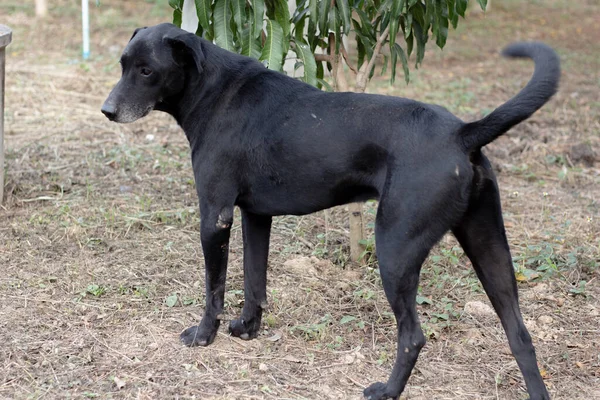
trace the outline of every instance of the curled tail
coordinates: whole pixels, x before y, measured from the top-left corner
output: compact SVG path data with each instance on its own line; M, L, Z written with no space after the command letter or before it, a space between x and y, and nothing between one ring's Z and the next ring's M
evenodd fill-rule
M558 56L552 48L541 42L517 42L506 47L501 54L513 58L531 58L535 64L535 68L532 78L524 88L515 96L482 119L477 121L465 124L459 131L459 135L462 139L465 147L469 151L481 148L509 130L513 126L528 118L541 107L556 93L560 76L560 64Z

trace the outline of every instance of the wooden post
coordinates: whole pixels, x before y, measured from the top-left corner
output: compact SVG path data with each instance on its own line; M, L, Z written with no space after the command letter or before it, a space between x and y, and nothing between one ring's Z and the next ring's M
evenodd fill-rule
M47 0L35 0L36 17L45 17L47 14Z
M350 251L351 261L362 264L364 260L362 256L366 247L362 243L364 239L363 203L353 203L348 204L350 232ZM335 91L340 92L347 92L349 89L347 81L344 74L343 61L343 57L339 54L334 56L332 64L333 65L332 74L334 78L334 83ZM331 53L334 54L335 43L332 36L330 36ZM354 90L356 92L365 92L359 89L357 84Z
M4 192L4 176L5 172L4 163L4 99L5 57L5 49L12 40L12 33L11 29L4 25L0 25L0 204L3 204Z

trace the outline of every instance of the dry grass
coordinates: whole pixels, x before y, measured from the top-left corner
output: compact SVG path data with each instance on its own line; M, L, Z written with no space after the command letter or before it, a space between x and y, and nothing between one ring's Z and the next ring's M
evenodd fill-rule
M14 43L9 47L6 104L7 194L0 218L0 398L78 398L319 399L360 398L362 387L388 377L395 349L395 326L381 287L375 261L364 269L347 264L347 221L342 208L303 217L277 217L272 238L269 283L269 307L259 339L246 342L227 336L225 322L213 346L187 349L178 343L179 332L197 321L203 309L203 279L196 201L186 139L171 118L156 113L133 125L108 124L98 109L118 76L117 57L134 27L169 20L166 3L105 1L93 11L92 60L80 62L77 1L53 0L49 18L41 23L32 19L33 4L7 0L0 5L0 21L15 28ZM431 51L410 86L390 87L379 77L370 90L444 104L464 118L473 118L505 101L530 77L530 64L499 61L497 49L514 39L541 39L557 47L563 59L564 75L560 93L541 111L487 149L498 171L508 233L518 270L523 311L533 337L548 386L555 399L600 399L600 269L600 169L600 104L598 98L600 82L598 2L587 1L567 9L563 1L523 3L513 0L504 5L495 3L492 13L467 20L443 52ZM434 250L423 271L420 295L433 303L420 305L421 319L429 337L403 399L525 399L522 379L496 317L463 312L466 303L487 300L466 259L450 236ZM242 304L241 233L237 223L233 228L226 311L226 318L238 316ZM574 148L582 143L596 152L595 160ZM371 222L375 205L365 207Z

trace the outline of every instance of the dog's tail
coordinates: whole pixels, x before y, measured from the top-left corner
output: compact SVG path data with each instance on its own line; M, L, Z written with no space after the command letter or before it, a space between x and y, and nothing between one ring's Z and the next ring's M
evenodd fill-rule
M532 78L524 88L514 97L480 120L466 124L460 129L459 134L463 141L465 148L469 151L481 148L494 140L514 126L529 117L540 108L556 93L560 76L560 64L558 56L552 48L540 42L518 42L508 46L502 51L502 55L513 58L532 58L535 64L535 68Z

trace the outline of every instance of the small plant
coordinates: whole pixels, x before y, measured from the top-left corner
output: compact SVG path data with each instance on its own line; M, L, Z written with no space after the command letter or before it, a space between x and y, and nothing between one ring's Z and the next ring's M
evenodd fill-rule
M290 333L295 334L299 333L306 340L322 340L325 336L328 327L331 323L332 318L330 314L324 315L319 322L314 324L303 324L294 326L290 328Z
M334 350L340 349L342 346L344 342L343 338L340 336L336 336L334 340L334 342L327 344L327 348Z
M187 296L182 298L182 304L186 306L191 305L196 305L198 302L198 298L196 297L189 297Z
M165 298L165 305L168 307L173 307L176 305L177 305L179 298L177 294L178 293L172 293L172 294Z
M524 252L514 257L513 260L515 267L517 281L529 281L540 278L548 278L557 275L561 275L565 271L576 266L578 262L577 250L570 252L565 257L555 252L554 243L544 242L534 245L527 245ZM563 238L557 238L557 242L562 242Z
M583 280L579 282L577 286L570 289L569 292L570 293L574 295L579 295L585 297L587 297L586 290L587 281Z
M375 236L373 235L365 239L359 241L359 243L362 247L364 249L360 256L360 259L364 260L364 264L368 266L373 266L377 261L375 249Z
M95 284L91 284L87 286L85 290L80 293L80 298L85 297L88 295L92 295L96 297L98 297L106 293L106 288L100 285Z
M379 352L379 358L378 356L377 364L381 366L382 365L388 362L390 358L388 352L384 350L383 350Z
M148 297L149 293L149 289L147 287L141 286L134 286L134 294L137 296L144 297Z
M270 328L272 328L276 326L277 324L277 319L273 314L269 313L270 314L266 314L263 318L264 323Z
M236 306L240 306L243 302L244 291L242 290L230 290L225 293L225 306L227 307Z
M373 290L365 288L363 289L359 289L355 290L353 294L355 298L355 299L359 299L368 300L375 298L376 294Z

